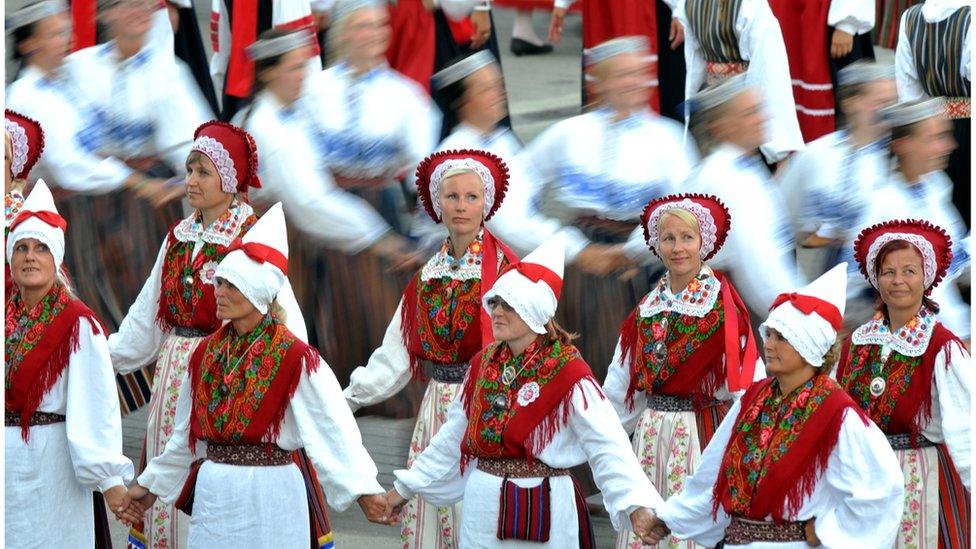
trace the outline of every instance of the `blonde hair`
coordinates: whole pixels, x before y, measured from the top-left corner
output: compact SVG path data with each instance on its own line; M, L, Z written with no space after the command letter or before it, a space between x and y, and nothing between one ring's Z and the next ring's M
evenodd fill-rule
M700 234L701 230L698 220L690 211L684 208L673 208L663 213L658 222L658 233L660 234L663 223L667 216L673 216L679 219L685 223Z
M269 312L279 320L284 325L287 321L287 314L285 310L276 297L272 301L269 307Z
M460 167L456 168L453 168L445 172L441 179L442 183L450 178L460 175L467 174L473 174L478 175L474 170L467 168Z

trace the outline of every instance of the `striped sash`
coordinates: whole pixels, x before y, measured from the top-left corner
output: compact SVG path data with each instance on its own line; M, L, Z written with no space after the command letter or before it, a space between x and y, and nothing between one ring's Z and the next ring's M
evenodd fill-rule
M686 9L689 25L699 43L706 61L721 63L737 63L743 61L739 49L735 26L741 5L741 0L687 0Z
M922 12L922 5L914 5L905 12L905 27L920 83L926 94L933 97L970 97L970 82L961 75L960 64L963 51L965 35L969 28L971 17L971 6L964 6L942 21L929 23L925 21Z
M969 547L971 532L971 503L970 494L965 488L960 477L944 444L938 444L937 449L939 468L939 548L960 549Z

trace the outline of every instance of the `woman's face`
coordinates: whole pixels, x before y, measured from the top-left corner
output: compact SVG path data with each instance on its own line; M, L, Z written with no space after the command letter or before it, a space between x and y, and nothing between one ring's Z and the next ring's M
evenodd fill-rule
M491 317L493 333L495 339L501 341L510 342L519 340L534 332L531 329L513 308L512 308L502 299L496 296L490 299L488 303L491 311L490 317Z
M497 125L507 114L506 93L501 72L496 64L493 63L476 71L464 80L463 104L461 108L462 116L465 120L472 120L477 118L480 123L491 125Z
M153 14L156 8L154 0L121 0L106 12L106 20L114 36L138 37L145 36L151 28Z
M187 172L186 181L186 194L189 204L194 208L200 210L209 210L226 203L231 199L232 195L223 191L219 175L214 164L206 155L194 151L186 165Z
M72 40L70 19L66 11L45 18L34 24L33 34L19 45L21 54L42 66L49 67L55 67L60 66L64 59L70 52Z
M290 104L297 100L301 95L308 70L308 61L311 55L310 47L303 47L284 54L274 66L262 71L261 78L266 88L273 93L284 103Z
M216 316L223 320L233 321L242 319L257 312L256 307L242 294L238 288L226 280L218 277L215 281L215 288L214 293L216 300Z
M54 284L56 272L54 257L48 246L39 240L31 238L27 238L18 241L15 245L11 258L11 274L21 291L30 290L42 290L50 287Z
M753 89L748 89L737 95L722 106L723 112L711 126L711 132L717 141L731 143L746 151L755 150L767 141L767 126L768 118L759 94Z
M898 157L903 164L910 164L914 166L924 174L945 169L950 155L957 145L952 132L952 125L949 119L941 117L934 117L915 123L909 134L892 142L892 150Z
M615 56L594 66L591 73L596 79L591 85L597 97L606 105L616 110L623 111L632 111L641 109L646 106L650 93L650 82L652 78L651 66L646 53L631 52Z
M877 278L882 300L889 309L908 310L916 310L921 308L924 292L923 264L921 256L915 246L893 251L885 255L881 263Z
M701 268L702 262L700 255L701 239L699 232L690 226L683 220L676 215L664 214L661 219L659 226L659 246L663 262L672 278L682 279L697 274Z
M485 204L484 195L484 186L479 176L472 172L466 172L451 177L443 181L439 190L439 197L442 219L450 234L468 235L479 230L482 224Z
M767 327L767 337L764 343L765 364L767 372L774 376L788 375L796 372L806 367L806 363L802 357L788 341L777 331Z
M382 59L385 55L388 47L391 34L390 20L388 10L384 7L366 7L357 10L348 16L342 28L342 45L348 57L367 60Z

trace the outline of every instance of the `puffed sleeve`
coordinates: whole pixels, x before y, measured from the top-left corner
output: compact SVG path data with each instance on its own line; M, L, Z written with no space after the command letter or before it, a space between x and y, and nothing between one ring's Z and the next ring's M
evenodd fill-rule
M824 547L892 547L895 542L902 513L904 485L904 477L897 459L885 437L872 422L865 423L858 414L848 410L841 425L838 442L831 455L820 482L825 482L831 491L833 506L815 518L815 530Z
M923 99L926 95L921 85L917 69L912 52L912 45L907 35L905 14L903 12L899 26L899 35L895 51L895 77L899 101L913 101Z
M940 414L942 436L954 464L966 488L971 490L971 432L972 428L971 413L971 399L972 365L970 355L964 348L955 343L950 343L948 348L936 357L934 368L933 404L937 402Z
M330 367L320 358L319 368L310 374L304 372L287 411L292 415L305 448L321 479L325 495L330 506L340 512L344 511L361 495L384 493L383 489L376 480L377 468L363 445L360 432L353 416L343 400L340 387Z
M175 421L173 433L165 446L163 453L149 461L145 469L136 481L165 503L173 503L179 495L188 477L191 464L196 460L206 456L206 441L198 440L195 444L195 448L191 450L188 441L192 391L189 376L184 374L180 385L175 414Z
M163 264L169 237L165 237L163 241L152 269L146 282L121 323L117 332L109 336L108 342L112 363L116 372L120 374L129 374L157 360L164 336L163 332L156 322L160 293Z
M357 368L351 373L349 386L342 392L350 408L354 411L364 406L368 406L385 400L402 390L410 380L409 356L401 332L401 310L403 306L402 298L386 331L381 345L371 355L366 365Z
M826 23L830 26L852 35L861 35L866 34L874 28L875 20L875 7L873 3L860 0L831 0Z
M603 389L609 401L617 414L624 429L628 434L632 433L640 416L647 407L647 400L646 393L642 391L635 392L633 396L633 405L631 409L626 402L626 396L631 380L630 360L626 365L622 361L622 355L620 343L620 339L618 338L612 360L608 367L607 376L603 385Z
M762 91L765 101L765 107L769 115L769 140L759 148L768 162L777 162L785 158L790 152L804 150L804 144L798 122L786 50L779 24L766 0L744 0L740 9L736 27L739 38L740 54L748 60L747 79L749 83Z
M67 372L66 431L69 451L75 475L79 483L89 489L103 491L130 482L134 474L133 464L123 454L123 439L121 425L121 414L114 374L104 333L93 333L94 325L86 318L79 318L79 347L70 355Z
M610 516L613 527L617 530L632 530L629 514L639 508L657 509L664 501L644 473L632 449L629 441L612 406L604 400L602 392L595 383L588 383L584 381L573 388L572 401L572 411L568 424L586 455L595 481L603 496L604 504Z
M715 546L724 536L724 532L730 521L729 515L720 507L715 518L712 517L713 495L713 488L717 480L722 461L741 408L741 402L736 400L702 453L700 462L694 473L686 479L682 491L672 496L659 507L656 513L672 531L672 535L681 539L693 539L696 543L709 547Z
M460 470L460 442L469 424L458 395L448 409L447 420L441 427L421 454L417 456L409 469L395 471L394 485L397 492L406 499L418 495L428 502L435 505L449 505L460 501L464 492L466 477L462 476ZM468 466L467 472L476 465L472 462Z

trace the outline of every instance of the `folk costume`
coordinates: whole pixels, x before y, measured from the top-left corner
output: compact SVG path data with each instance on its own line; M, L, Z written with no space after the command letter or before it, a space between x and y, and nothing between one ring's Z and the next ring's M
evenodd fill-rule
M95 547L97 530L107 533L106 511L100 493L129 482L133 475L132 463L123 455L120 407L103 328L93 312L57 280L49 292L34 307L28 307L18 288L6 303L5 346L5 546L19 548L51 546ZM61 268L64 257L66 221L58 213L50 191L43 181L38 181L11 227L6 243L6 258L9 265L18 242L33 238L45 244L54 258L55 272ZM100 528L96 528L96 517L100 518Z
M568 468L589 461L615 529L630 529L629 514L639 507L655 508L661 500L628 449L627 437L591 372L574 346L542 336L516 357L506 342L495 341L474 356L460 394L449 407L447 421L408 470L396 471L395 489L404 497L418 496L435 505L466 501L460 525L460 546L468 548L509 547L595 547L585 502ZM538 334L546 334L545 324L553 317L560 292L565 251L560 237L556 237L508 269L481 301L486 310L490 299L501 298Z
M705 85L713 85L733 75L745 73L749 84L763 92L769 119L768 140L760 149L767 162L772 163L782 160L792 152L804 149L791 82L790 67L780 25L766 0L685 0L683 13L679 11L685 28L685 55L687 70L685 95L690 98Z
M725 547L806 548L805 523L813 519L815 533L824 547L891 546L896 536L903 492L897 461L882 434L837 383L822 370L788 394L781 394L778 379L770 378L752 384L730 410L703 453L697 472L686 481L683 491L667 500L657 512L676 537L693 539L709 548L724 539ZM769 328L777 331L809 365L828 368L823 359L834 342L842 321L846 291L846 265L838 265L803 289L780 296L759 332L767 339Z
M633 236L640 239L639 221L643 207L651 200L674 192L681 188L698 159L693 143L683 142L681 125L644 109L622 118L607 106L558 122L539 135L520 155L519 161L535 183L531 202L542 214L581 231L586 238L569 238L566 261L573 261L588 243L621 244ZM566 289L569 305L561 315L565 325L579 327L583 340L580 347L589 364L603 364L612 353L620 320L648 290L655 265L625 284L612 277L596 277L572 267L567 274ZM586 52L586 64L592 65L625 53L647 53L647 41L639 37L626 37L612 40ZM648 252L642 243L630 257L636 259Z
M164 239L149 277L116 333L108 337L115 371L126 374L156 361L143 459L140 470L153 458L162 453L176 425L177 396L192 353L205 337L218 330L222 323L216 316L216 304L212 285L217 265L229 251L235 240L246 234L257 220L251 206L241 198L235 198L227 210L207 227L203 225L202 215L198 210L175 225ZM205 155L217 166L223 192L246 193L248 188L261 185L257 175L257 150L251 135L229 124L214 121L197 128L192 149ZM184 547L184 541L179 538L179 523L187 519L172 506L159 503L147 511L144 532L150 546L164 544L170 547ZM281 301L288 314L288 326L302 339L306 338L303 318L287 283Z
M344 394L353 410L385 400L402 390L410 379L431 379L426 388L411 441L407 465L411 465L446 421L449 406L458 394L471 358L494 340L488 315L479 304L502 270L517 259L516 255L484 227L459 260L453 257L451 238L445 239L438 251L410 281L384 337L382 345L371 355L366 365L353 371ZM439 192L444 175L454 169L473 169L483 181L485 202L484 219L490 219L500 207L508 188L508 168L501 159L485 151L460 150L435 153L420 163L417 174L418 192L426 212L435 223L441 223ZM406 546L420 548L434 546L457 547L461 505L435 506L415 497L405 507L402 515L401 542Z
M893 330L884 314L879 312L875 318L857 328L846 341L836 373L836 379L885 434L901 465L905 485L904 504L896 547L963 547L968 545L971 533L971 425L970 418L972 383L970 356L961 340L940 322L936 313L923 305L916 316L900 329ZM900 220L875 225L864 230L855 243L855 255L864 276L877 289L879 252L888 243L898 241L909 242L922 255L922 274L927 295L945 277L951 262L951 239L945 230L926 221Z
M20 188L16 181L25 181L44 150L44 133L42 127L37 121L6 108L5 113L5 134L10 137L11 149L10 170L15 186L5 193L5 220L4 245L12 224L17 217L24 204L24 188ZM5 290L4 302L12 296L16 288L10 273L9 263L4 265Z
M664 497L680 492L687 477L695 473L703 451L733 402L753 381L765 378L765 370L758 356L748 312L729 280L703 263L701 270L687 287L676 293L670 290L669 277L666 273L623 322L620 337L603 386L626 431L633 433L633 449L647 476ZM699 195L670 195L650 202L641 217L648 245L656 255L660 255L659 224L662 217L675 208L681 208L695 216L701 231L700 257L706 262L721 248L730 230L731 219L723 203L715 197ZM642 547L641 539L632 533L621 532L617 540L617 548ZM673 547L693 547L693 543L670 539L667 544Z
M226 323L193 351L180 387L173 435L162 454L151 460L137 482L169 504L175 502L191 511L188 547L240 547L250 549L274 547L332 547L331 532L319 537L310 516L322 505L318 476L322 479L326 501L336 510L344 511L361 495L382 493L375 466L363 445L353 417L345 403L335 376L318 352L286 327L273 309L275 297L285 288L288 247L284 216L280 203L270 209L218 264L214 277L231 283L264 317L247 333L238 333L233 323ZM294 454L298 450L307 455L313 467L311 478L305 478Z

